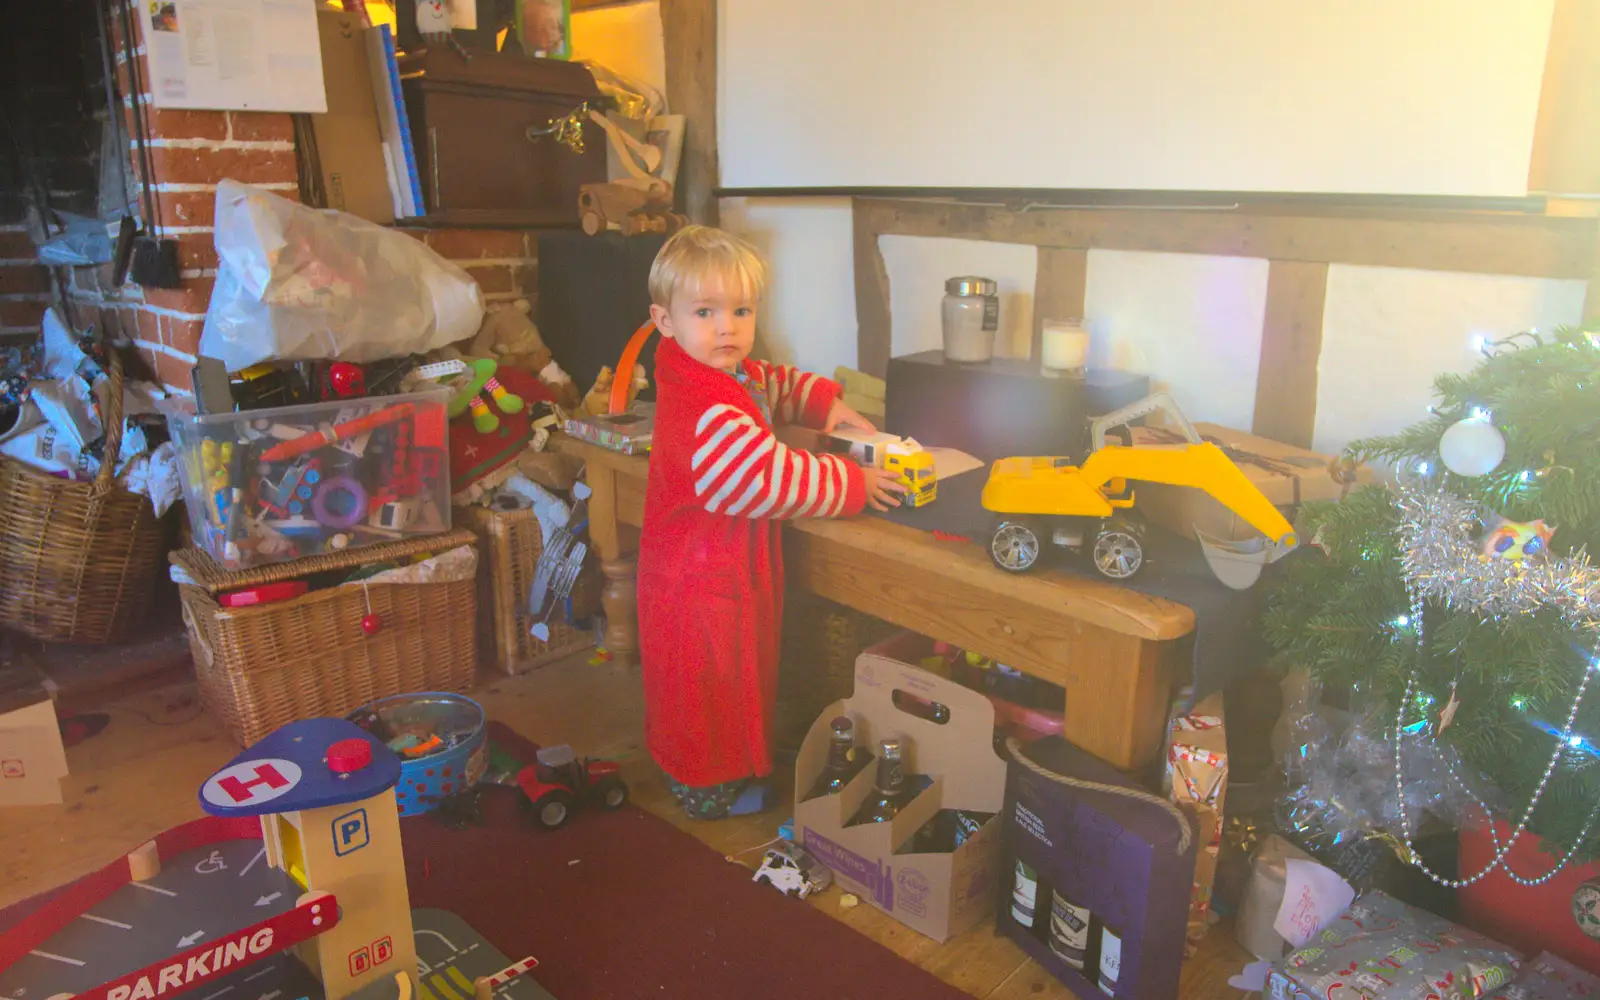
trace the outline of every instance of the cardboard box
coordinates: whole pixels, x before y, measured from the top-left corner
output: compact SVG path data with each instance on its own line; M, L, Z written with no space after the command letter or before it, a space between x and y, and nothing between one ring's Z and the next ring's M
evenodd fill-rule
M1169 740L1166 779L1172 801L1194 808L1199 843L1186 934L1186 954L1192 954L1209 928L1212 890L1220 852L1221 828L1228 777L1228 765L1223 695L1218 691L1200 702L1187 714L1173 720Z
M326 194L327 207L347 212L380 225L395 221L394 198L389 185L369 63L365 35L356 15L340 11L322 10L317 13L328 113L310 115L323 188Z
M1199 423L1194 426L1204 439L1221 446L1262 493L1292 520L1298 505L1307 501L1341 499L1351 487L1376 481L1373 471L1362 465L1351 471L1353 482L1346 484L1335 479L1331 457L1214 424ZM1201 489L1139 482L1136 487L1136 508L1150 521L1189 538L1196 527L1221 540L1239 540L1259 537L1259 532ZM1157 427L1133 428L1134 445L1182 447L1184 439L1172 429Z
M19 670L0 671L0 806L60 804L63 800L60 781L69 771L53 703L42 685Z
M807 732L796 764L796 789L810 790L825 766L832 718L843 713L854 718L857 742L870 747L889 735L906 738L906 774L931 776L932 782L888 822L845 826L873 792L875 763L862 771L839 793L807 799L796 804L795 827L802 844L834 873L841 885L923 935L943 941L974 926L993 913L1006 767L993 750L994 711L986 697L912 665L932 653L932 641L905 632L863 652L857 659L853 695L828 707ZM944 808L991 814L987 822L951 853L902 853L913 835ZM949 718L940 723L900 707L916 705L947 708Z
M1020 861L1037 874L1034 926L1026 927L1016 917L1007 891L996 925L1078 997L1099 1000L1107 995L1130 1000L1162 1000L1176 997L1184 951L1184 932L1198 839L1193 833L1182 851L1183 823L1152 793L1139 797L1087 787L1086 783L1124 789L1139 787L1128 776L1056 736L1029 743L1023 751L1036 767L1077 782L1071 786L1012 761L1006 791L1002 869L1009 877ZM1089 912L1085 969L1077 970L1050 947L1056 895Z

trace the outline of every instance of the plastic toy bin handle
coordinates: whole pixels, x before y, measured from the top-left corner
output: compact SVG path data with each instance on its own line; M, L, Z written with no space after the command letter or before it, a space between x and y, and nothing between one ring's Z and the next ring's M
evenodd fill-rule
M610 392L608 411L611 415L619 415L627 411L628 390L633 380L633 370L640 354L654 327L653 322L647 321L637 329L628 342L618 362Z

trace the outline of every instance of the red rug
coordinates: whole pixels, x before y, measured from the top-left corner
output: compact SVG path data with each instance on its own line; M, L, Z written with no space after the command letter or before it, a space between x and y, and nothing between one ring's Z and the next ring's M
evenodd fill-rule
M959 1000L968 996L820 911L750 881L750 873L663 820L631 805L615 813L583 812L556 834L536 831L518 809L514 790L489 786L482 795L484 826L453 830L429 815L401 821L412 906L454 911L507 956L533 955L541 961L534 978L559 1000L676 1000L815 1000L894 1000ZM493 745L520 759L531 759L531 744L497 723L490 728ZM40 903L40 896L0 912L2 930Z

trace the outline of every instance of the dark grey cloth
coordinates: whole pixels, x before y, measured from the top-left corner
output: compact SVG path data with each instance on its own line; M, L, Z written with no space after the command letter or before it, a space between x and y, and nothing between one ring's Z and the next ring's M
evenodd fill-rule
M1130 589L1185 605L1196 613L1192 671L1195 699L1227 686L1232 680L1257 668L1266 659L1267 647L1261 635L1260 620L1273 567L1268 567L1261 580L1249 591L1235 591L1223 585L1211 572L1197 543L1152 525L1145 536L1145 565L1133 579L1122 584ZM980 497L989 470L981 468L938 482L938 499L928 507L917 509L901 508L877 515L920 530L948 532L987 546L995 516L981 508ZM1103 579L1081 555L1048 545L1041 560L1052 568Z

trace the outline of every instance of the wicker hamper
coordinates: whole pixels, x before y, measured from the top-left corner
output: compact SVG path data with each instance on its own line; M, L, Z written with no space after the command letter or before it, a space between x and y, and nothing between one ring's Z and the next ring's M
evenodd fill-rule
M849 697L853 689L856 660L861 652L901 630L872 616L803 591L790 591L785 598L775 729L779 748L796 751L818 715L832 702Z
M528 610L528 599L536 564L544 545L540 525L532 509L502 512L475 505L456 509L455 515L476 530L484 556L479 565L480 597L479 610L480 632L492 646L495 665L503 672L512 675L536 668L593 645L593 633L566 624L559 609L549 618L550 640L541 642L529 631L536 622ZM587 569L574 590L574 605L592 604L581 591L594 589L592 576Z
M476 662L476 582L332 586L286 601L242 608L222 608L214 598L221 592L475 544L472 531L458 531L231 572L223 570L198 548L174 551L169 558L197 582L179 586L203 704L223 721L237 742L247 747L284 723L304 718L340 715L385 696L418 691L467 691L474 685ZM360 623L370 610L382 623L375 635L365 635Z
M168 521L155 517L149 498L130 493L114 482L114 461L103 462L94 482L86 483L60 478L0 455L0 624L41 640L80 643L110 643L124 639L144 624L163 577L162 560L168 545ZM109 368L105 455L117 456L121 447L123 379L120 357L112 350Z

